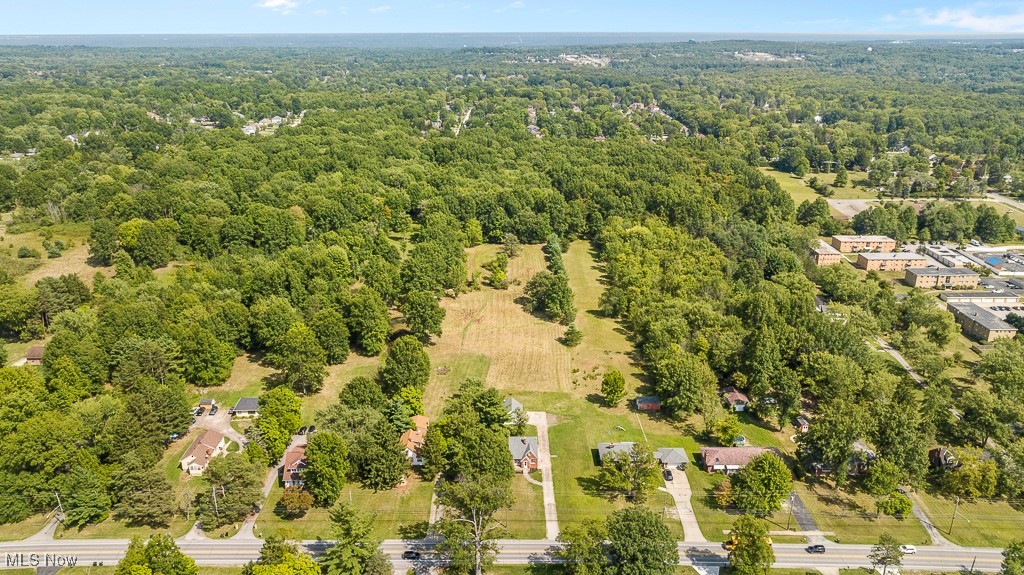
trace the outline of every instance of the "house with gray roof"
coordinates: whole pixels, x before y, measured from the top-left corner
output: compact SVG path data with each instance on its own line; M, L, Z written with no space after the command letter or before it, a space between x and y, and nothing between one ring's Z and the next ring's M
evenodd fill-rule
M681 448L660 448L655 451L655 458L666 468L685 466L689 459L688 455L685 449Z
M609 454L622 452L631 453L636 442L619 442L617 443L598 443L597 446L599 461L603 464L604 460Z
M508 443L514 467L517 473L528 473L537 470L539 466L539 456L538 437L512 436L508 438Z
M231 410L231 414L236 417L259 417L259 403L258 398L250 397L241 397L237 402L233 409Z

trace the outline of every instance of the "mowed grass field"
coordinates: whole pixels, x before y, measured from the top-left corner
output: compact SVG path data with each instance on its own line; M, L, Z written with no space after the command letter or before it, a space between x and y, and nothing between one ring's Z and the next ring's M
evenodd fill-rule
M98 270L108 276L113 275L113 267L94 267L88 263L88 246L89 224L81 223L68 223L16 233L10 233L8 228L12 225L12 216L9 212L0 215L0 255L15 260L10 265L20 271L21 281L27 285L33 285L40 279L47 277L74 274L91 286L94 275ZM52 241L62 241L68 248L57 258L49 259L42 245L45 239L43 233L45 229L52 235ZM17 252L22 246L38 251L41 258L17 258Z
M900 520L885 514L879 517L875 509L875 498L865 493L854 493L837 490L825 483L798 483L794 485L801 499L814 518L820 530L835 533L829 539L840 543L861 544L875 544L880 533L887 532L892 535L902 544L913 544L917 545L930 544L931 539L918 520L912 514Z
M433 488L431 482L422 480L417 474L410 474L405 484L388 491L375 492L363 488L356 484L350 484L343 489L341 500L349 500L357 508L374 514L374 536L381 538L402 538L411 533L423 533L429 519ZM309 510L302 518L286 520L277 515L276 506L283 492L281 485L275 485L256 521L256 535L289 528L300 539L332 538L332 528L329 517L329 508L316 508Z
M920 490L913 495L918 504L944 537L957 544L967 546L996 547L1004 547L1014 540L1020 539L1024 526L1024 512L1004 500L971 500L961 499L954 522L953 513L956 506L954 499Z

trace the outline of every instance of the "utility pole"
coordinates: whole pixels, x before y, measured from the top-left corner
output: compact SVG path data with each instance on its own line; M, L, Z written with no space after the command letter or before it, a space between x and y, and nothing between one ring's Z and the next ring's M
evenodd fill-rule
M215 517L216 515L219 519L219 512L217 503L216 490L216 486L212 486L211 489L212 496L215 509Z
M59 494L59 493L56 489L54 492L57 500L59 510L60 510L61 520L63 523L63 519L65 516L65 514Z
M975 556L972 561L972 564L970 570L970 574L973 575L977 557Z
M951 519L950 528L949 526L948 534L951 534L954 522L956 518L959 504L961 499L957 496L955 499L955 505Z

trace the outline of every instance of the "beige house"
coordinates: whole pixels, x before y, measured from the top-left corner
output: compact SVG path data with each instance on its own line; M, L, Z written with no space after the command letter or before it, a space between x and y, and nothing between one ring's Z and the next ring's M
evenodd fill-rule
M826 266L840 263L843 259L840 251L830 245L823 240L818 239L818 244L812 251L811 256L816 266Z
M856 266L868 271L903 271L909 268L922 268L926 266L928 262L926 258L916 253L900 252L883 252L879 253L860 253L858 256Z
M896 241L886 236L876 235L837 235L831 237L831 245L840 252L860 252L865 251L888 252L895 250L896 246Z
M426 463L422 458L419 453L420 448L424 445L426 432L430 420L424 416L419 415L411 417L411 420L416 429L407 430L400 436L400 441L412 466L422 466Z
M225 454L227 450L227 441L223 435L213 430L206 430L200 436L196 438L186 451L180 461L180 468L193 476L199 476L203 474L210 461L215 457Z
M979 284L980 275L972 270L965 268L940 267L942 268L907 268L905 282L912 287L928 289L936 289L940 288L951 289L974 288Z

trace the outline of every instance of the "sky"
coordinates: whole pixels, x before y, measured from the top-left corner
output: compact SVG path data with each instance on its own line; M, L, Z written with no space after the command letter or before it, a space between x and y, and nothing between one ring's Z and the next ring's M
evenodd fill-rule
M818 33L1008 35L1024 33L1024 0L963 1L959 0L606 0L97 0L0 0L0 34L239 34L262 33L575 32Z

